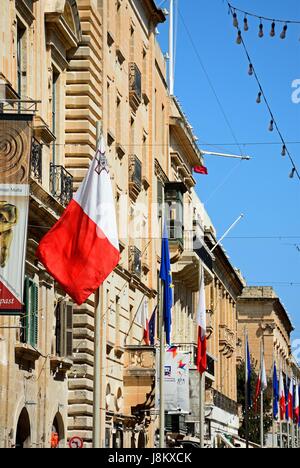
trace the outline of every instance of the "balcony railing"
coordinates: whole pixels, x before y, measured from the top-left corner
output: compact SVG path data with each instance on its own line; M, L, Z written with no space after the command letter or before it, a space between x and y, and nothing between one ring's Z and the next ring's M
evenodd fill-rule
M31 161L31 174L34 179L41 183L42 181L42 146L37 140L33 138L32 142Z
M137 247L133 246L132 245L129 249L129 269L130 273L138 278L141 278L142 268L142 259L141 252Z
M213 390L213 400L214 404L217 408L221 409L226 412L236 416L239 414L238 409L238 403L230 399L221 393L215 390Z
M73 197L73 176L62 166L55 165L51 164L50 167L50 189L53 196L55 198L65 207L69 204Z
M129 96L130 104L134 111L136 111L141 103L142 101L142 77L141 73L139 69L135 63L130 63L129 66Z
M130 195L133 200L136 200L141 191L142 187L142 164L141 162L136 155L130 155L129 158L129 189Z

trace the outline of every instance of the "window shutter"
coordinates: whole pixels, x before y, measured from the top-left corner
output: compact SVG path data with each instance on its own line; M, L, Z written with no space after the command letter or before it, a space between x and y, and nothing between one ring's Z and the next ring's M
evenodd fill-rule
M62 342L61 338L62 322L61 303L58 303L55 310L56 322L55 336L56 338L56 355L60 357L62 356Z
M28 277L25 277L24 294L24 314L21 321L22 329L21 341L24 343L28 343L29 341L30 329L30 296L29 291L30 281Z
M66 312L66 304L63 300L59 305L60 313L60 318L61 322L60 329L60 357L65 357L66 355L66 329L67 325Z
M34 347L36 347L38 343L38 287L35 283L30 280L30 339L29 344Z
M66 357L71 358L73 358L73 305L67 302L66 307L66 353Z

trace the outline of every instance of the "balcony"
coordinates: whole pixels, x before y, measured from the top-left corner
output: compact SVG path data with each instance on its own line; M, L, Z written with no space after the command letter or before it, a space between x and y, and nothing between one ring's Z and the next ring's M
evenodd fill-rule
M156 370L156 351L154 347L148 346L126 346L124 362L124 377L148 377L155 378Z
M69 204L73 197L73 176L62 166L55 165L51 164L50 167L50 189L53 196L55 198L59 201L59 203L65 207Z
M142 189L142 164L141 162L136 155L130 155L129 158L129 194L133 201L136 201Z
M132 275L139 279L141 279L142 267L142 257L141 252L137 247L133 246L132 246L130 247L129 248L129 270Z
M221 393L215 390L213 390L213 402L216 407L222 410L235 416L238 416L239 412L239 408L237 402L234 401L230 399Z
M130 105L134 111L135 112L137 111L142 101L142 78L141 73L139 69L135 63L130 63L129 66L129 99Z
M37 140L33 138L32 142L31 159L31 177L36 180L40 183L42 182L42 146Z
M219 330L219 343L220 351L224 356L231 357L233 353L235 348L234 343L234 333L225 325L220 325Z

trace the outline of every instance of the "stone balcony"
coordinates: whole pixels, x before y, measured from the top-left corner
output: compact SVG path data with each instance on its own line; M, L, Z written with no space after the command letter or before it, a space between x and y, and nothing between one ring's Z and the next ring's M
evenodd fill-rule
M154 378L156 370L156 351L154 347L142 346L126 346L125 352L124 363L124 378L133 377L147 377Z
M124 408L125 414L139 414L140 410L142 412L149 411L154 408L155 388L156 362L156 350L154 347L142 346L126 346L124 358Z
M234 342L235 338L235 334L225 325L220 325L219 330L219 342L220 352L224 355L228 357L231 357L235 349L235 344Z

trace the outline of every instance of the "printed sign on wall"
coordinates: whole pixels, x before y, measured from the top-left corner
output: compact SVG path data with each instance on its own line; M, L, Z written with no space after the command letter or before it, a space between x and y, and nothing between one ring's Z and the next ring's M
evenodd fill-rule
M0 315L13 314L21 314L23 309L23 292L27 234L29 199L29 178L32 132L30 123L32 119L30 116L22 117L21 121L4 115L0 121Z
M178 352L176 347L173 347L166 351L165 358L165 411L174 414L190 414L189 382L190 356L189 353ZM159 387L159 372L157 373L156 396L156 408L158 409L160 404ZM157 364L156 368L159 369L159 353L157 353Z

